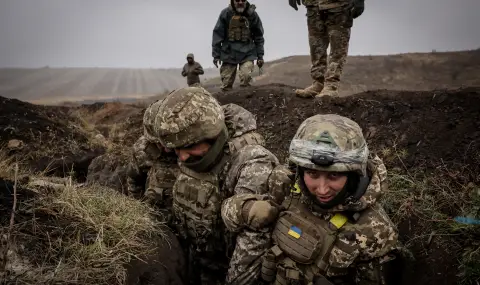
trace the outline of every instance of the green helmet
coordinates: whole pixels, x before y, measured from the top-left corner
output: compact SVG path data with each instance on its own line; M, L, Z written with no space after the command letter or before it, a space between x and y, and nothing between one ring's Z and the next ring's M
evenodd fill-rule
M336 114L327 114L323 115L317 115L307 118L299 127L290 145L289 152L289 161L297 166L305 168L324 171L345 172L356 172L362 175L366 175L366 171L369 152L362 130L358 124L350 119Z
M145 134L154 141L160 142L164 147L171 148L178 148L194 144L209 139L215 139L220 133L226 129L223 110L216 99L206 90L201 87L187 87L173 91L162 100L151 104L146 110L144 116L144 124Z

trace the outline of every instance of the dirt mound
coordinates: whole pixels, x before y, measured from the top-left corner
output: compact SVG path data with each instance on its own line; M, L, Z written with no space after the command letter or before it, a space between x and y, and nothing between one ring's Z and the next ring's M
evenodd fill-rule
M70 115L71 109L66 107L39 106L17 100L0 97L0 146L9 149L11 154L16 156L34 171L42 171L59 176L67 175L72 172L77 179L85 179L88 166L91 160L103 152L102 146L93 141L89 134L82 129L81 124L78 120ZM18 140L14 146L7 144L13 140Z
M63 185L60 179L52 179L30 177L16 184L12 181L4 179L0 176L0 266L0 278L3 284L112 284L137 285L185 285L185 261L182 249L173 232L160 222L156 221L153 211L141 202L131 199L110 189L95 186L83 187ZM15 200L16 206L14 217L15 222L10 229L10 214ZM6 247L10 251L3 260ZM16 186L16 201L12 195Z
M450 91L418 92L394 91L370 91L349 97L337 98L326 97L319 104L309 99L304 99L294 96L292 87L278 84L233 90L226 93L216 93L215 96L222 104L235 103L244 107L256 115L258 127L267 140L267 147L284 159L291 139L301 122L308 117L315 114L334 113L346 116L356 121L363 129L372 150L383 156L390 151L402 152L406 156L404 161L406 168L417 167L435 168L441 166L458 167L463 166L478 167L480 160L480 88L462 89ZM472 181L479 182L480 177L471 177ZM404 165L393 165L400 167Z

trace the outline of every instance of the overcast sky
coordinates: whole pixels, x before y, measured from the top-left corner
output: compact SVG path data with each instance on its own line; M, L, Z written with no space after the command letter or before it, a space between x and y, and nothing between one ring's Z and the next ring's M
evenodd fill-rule
M212 66L211 49L212 30L221 10L229 4L226 0L48 0L0 0L0 67L41 67L47 65L53 67L179 67L184 64L186 54L192 52L204 67ZM363 15L354 22L349 53L355 55L413 52L475 49L480 47L480 0L366 0L366 9ZM303 7L297 12L288 5L288 0L250 0L256 5L265 29L265 59L270 60L297 54L308 54L308 44L305 11Z

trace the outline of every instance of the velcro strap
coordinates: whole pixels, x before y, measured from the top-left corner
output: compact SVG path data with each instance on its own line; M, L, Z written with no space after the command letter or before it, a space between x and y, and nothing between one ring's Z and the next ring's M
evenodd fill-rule
M339 213L337 213L331 218L329 222L334 225L337 229L339 229L344 226L348 219L347 217Z

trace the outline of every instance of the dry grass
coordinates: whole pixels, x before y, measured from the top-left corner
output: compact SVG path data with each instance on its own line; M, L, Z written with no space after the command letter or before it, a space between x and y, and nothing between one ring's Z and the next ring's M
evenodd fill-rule
M153 251L162 237L161 223L157 222L154 210L144 203L121 194L114 190L97 186L72 185L68 180L53 180L43 177L32 177L28 184L19 185L20 198L12 235L14 243L8 254L6 275L3 275L5 284L124 284L126 276L126 265L133 259L144 257ZM2 213L0 232L5 233L9 225L4 217L10 216L11 202L12 198L7 187L2 191L5 201L0 209ZM7 171L1 173L2 183L10 178L10 160L0 159L0 168ZM4 243L0 243L4 247Z
M391 170L388 177L389 189L383 199L383 203L392 220L398 225L407 224L413 227L403 234L407 237L406 244L408 248L419 245L428 248L434 243L453 256L457 256L460 264L460 284L473 284L477 285L480 280L480 226L460 223L453 219L457 216L463 216L480 219L480 186L471 182L464 184L458 174L454 175L446 168L439 168L429 173L425 172L420 169L396 169ZM385 161L397 160L401 161L406 153L389 150L383 150L383 155L387 154Z

